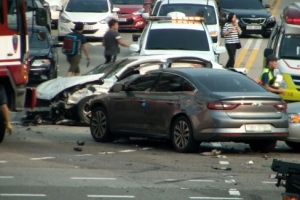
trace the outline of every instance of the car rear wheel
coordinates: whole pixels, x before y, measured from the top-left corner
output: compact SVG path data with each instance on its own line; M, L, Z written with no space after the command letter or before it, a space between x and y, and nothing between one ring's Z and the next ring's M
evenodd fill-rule
M84 123L88 125L89 123L90 125L91 111L89 105L89 100L95 96L88 96L86 97L85 97L79 101L78 106L78 115L80 120Z
M290 142L286 141L285 143L291 148L294 150L299 151L300 151L300 143L292 142Z
M92 111L90 123L90 128L91 134L95 141L100 142L108 142L112 141L113 137L111 133L110 132L108 121L108 116L106 110L102 107L98 107L92 110Z
M193 137L193 130L190 122L187 117L184 116L180 116L173 122L171 130L172 132L172 142L175 149L177 151L181 153L195 152L199 146L200 142L196 142Z
M277 140L264 140L260 141L257 141L249 143L250 148L255 152L267 153L271 152L275 149L277 142Z

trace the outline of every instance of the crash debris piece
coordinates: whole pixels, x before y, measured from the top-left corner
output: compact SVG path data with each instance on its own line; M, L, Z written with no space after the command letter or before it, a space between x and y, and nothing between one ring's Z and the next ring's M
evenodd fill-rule
M221 154L221 151L219 151L215 149L210 152L206 152L200 153L200 155L207 156L216 156Z
M77 145L80 146L84 146L85 142L83 141L77 141Z
M78 147L74 147L74 150L77 151L82 151L82 148Z
M219 170L230 171L233 169L230 167L215 167L211 166L212 169Z
M253 161L251 160L247 162L247 165L253 165Z
M272 174L270 175L269 176L270 179L274 179L278 176L276 174Z

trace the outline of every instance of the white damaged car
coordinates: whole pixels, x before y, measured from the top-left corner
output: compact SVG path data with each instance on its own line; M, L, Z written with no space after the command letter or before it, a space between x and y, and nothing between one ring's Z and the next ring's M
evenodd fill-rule
M173 55L154 55L152 56L133 56L118 61L114 63L102 64L85 74L81 76L57 78L40 84L37 88L37 108L34 110L27 113L28 118L38 118L40 122L41 113L50 111L49 119L56 122L65 119L77 120L87 124L89 123L90 112L89 107L89 100L95 96L106 92L117 82L125 82L130 80L140 74L143 74L148 71L161 68L180 67L201 67L225 70L221 65L212 61L205 60L197 57L192 57ZM241 73L246 74L246 71L243 67L238 69L231 69Z

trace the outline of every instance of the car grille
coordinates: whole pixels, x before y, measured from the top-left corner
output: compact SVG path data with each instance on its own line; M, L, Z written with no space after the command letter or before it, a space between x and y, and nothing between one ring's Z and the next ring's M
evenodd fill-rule
M264 23L266 19L267 18L241 18L242 22L246 24L264 24Z
M97 32L99 30L97 29L95 30L83 30L82 34L93 34ZM74 32L76 30L74 29L70 29Z
M118 13L118 17L122 17L129 16L131 14L125 13Z
M300 86L300 76L298 76L292 75L291 77L293 81L293 82L296 86Z
M131 18L129 18L129 20L128 18L126 22L120 22L119 20L119 25L132 25L134 22L135 21Z
M98 23L96 22L73 22L75 25L79 23L82 23L88 25L94 25Z

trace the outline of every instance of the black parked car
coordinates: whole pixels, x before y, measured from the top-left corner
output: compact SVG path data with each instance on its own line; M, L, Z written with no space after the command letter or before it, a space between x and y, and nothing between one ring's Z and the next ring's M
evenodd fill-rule
M266 38L270 37L272 30L276 23L276 20L274 16L265 9L270 8L269 4L263 5L260 0L219 0L219 4L220 16L221 16L220 21L221 26L225 25L225 21L229 13L235 13L239 21L239 25L242 29L243 35L250 34L260 34Z
M57 73L58 55L56 47L60 47L61 44L53 41L51 36L49 32L46 27L38 26L29 26L28 31L29 29L29 37L30 59L30 66L29 79L29 83L38 82L43 82L57 77Z

